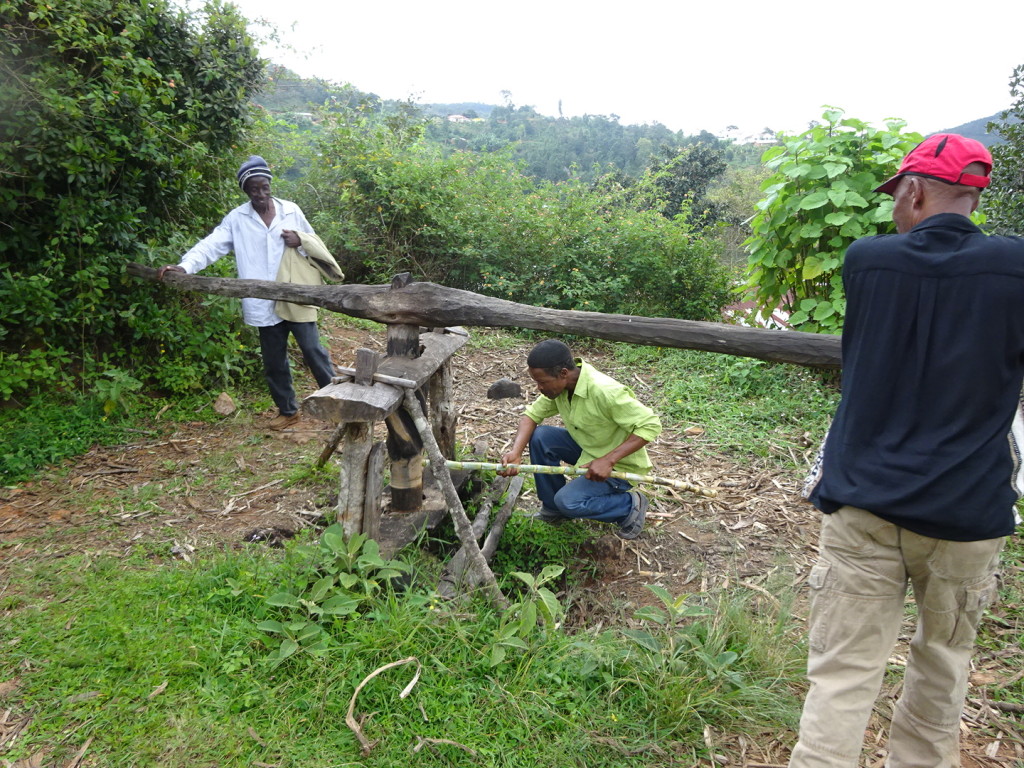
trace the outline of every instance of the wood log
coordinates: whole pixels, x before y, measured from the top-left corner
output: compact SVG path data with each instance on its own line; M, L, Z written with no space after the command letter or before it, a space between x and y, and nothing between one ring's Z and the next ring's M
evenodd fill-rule
M750 328L719 323L596 313L535 307L424 282L397 289L386 286L343 285L302 286L277 282L202 277L169 272L162 281L173 288L228 296L267 298L321 306L328 310L389 324L413 324L430 327L447 326L510 327L584 336L645 345L701 350L821 368L841 367L840 337L832 335ZM133 263L126 267L131 276L156 281L156 269Z
M423 493L422 440L409 413L401 409L389 415L385 421L388 433L387 446L391 462L391 507L394 512L407 513L418 511L422 505ZM421 353L420 330L417 325L388 324L387 335L387 359L406 362L419 358ZM407 273L395 278L391 287L398 288L407 285L411 278ZM422 403L422 395L417 389L417 395Z

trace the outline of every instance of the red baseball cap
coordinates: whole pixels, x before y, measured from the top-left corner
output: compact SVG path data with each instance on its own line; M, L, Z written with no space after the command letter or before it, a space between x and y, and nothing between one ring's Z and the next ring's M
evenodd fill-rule
M955 134L936 134L929 137L906 155L897 174L875 189L876 192L892 194L899 180L906 175L914 175L937 179L949 183L984 188L989 185L993 161L988 150L981 142ZM962 173L965 167L975 162L985 165L985 176Z

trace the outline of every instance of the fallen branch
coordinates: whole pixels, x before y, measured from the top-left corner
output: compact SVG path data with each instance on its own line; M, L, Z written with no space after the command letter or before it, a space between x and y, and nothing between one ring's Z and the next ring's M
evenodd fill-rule
M1012 702L1008 702L985 699L984 701L977 699L970 699L971 703L980 706L983 704L994 709L1006 712L1017 713L1024 713L1024 704L1019 704Z
M368 756L379 740L371 742L367 739L360 725L354 717L354 710L357 697L363 688L373 679L384 671L413 662L417 665L416 672L412 680L400 694L399 699L407 697L418 681L422 667L417 658L413 656L381 666L368 675L357 687L352 696L346 716L345 722L355 735L361 746L361 752L364 757Z
M413 752L417 753L425 746L429 746L441 744L454 746L466 752L474 757L477 757L477 752L471 748L449 739L439 739L417 736L418 741L417 745L413 748Z
M474 519L472 525L474 538L478 541L486 531L487 537L481 549L484 560L489 563L493 556L502 533L523 485L523 477L497 478L491 490ZM464 547L461 547L450 560L438 584L438 591L444 598L452 598L459 591L465 588L478 586L479 582L471 573L467 575L467 555ZM487 531L491 508L504 492L506 499L491 528Z
M435 478L441 487L447 505L462 545L466 550L469 563L495 605L502 609L508 608L509 603L498 585L494 575L482 554L473 533L472 527L447 468L445 459L442 454L421 406L413 390L405 390L404 406L413 419L434 468L445 468L435 472Z

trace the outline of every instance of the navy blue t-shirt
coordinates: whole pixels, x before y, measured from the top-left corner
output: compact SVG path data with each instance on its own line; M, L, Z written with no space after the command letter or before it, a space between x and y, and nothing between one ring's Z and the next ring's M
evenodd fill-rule
M905 234L864 238L849 246L843 271L848 306L843 335L843 395L810 483L809 500L827 514L846 504L862 508L893 523L926 536L959 541L981 540L1011 534L1014 528L1013 502L1021 495L1020 445L1024 445L1024 422L1018 412L1024 375L1024 239L985 235L965 217L947 213L930 217Z

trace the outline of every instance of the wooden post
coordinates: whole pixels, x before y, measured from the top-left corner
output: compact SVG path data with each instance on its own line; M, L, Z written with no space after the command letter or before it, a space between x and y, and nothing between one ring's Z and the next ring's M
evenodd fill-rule
M371 452L372 431L368 422L352 422L345 425L342 439L338 507L338 521L342 524L344 535L350 536L363 531L363 524L366 501L368 460Z
M454 386L451 359L447 358L429 380L430 419L434 435L443 455L448 459L455 459L457 416L453 399ZM436 333L444 329L434 329Z
M343 443L339 485L338 516L346 536L363 533L372 538L378 534L379 528L383 462L382 456L383 444L373 445L373 431L371 422L362 421L345 423L338 427ZM371 350L362 348L357 350L356 366L353 377L356 384L371 387L378 363L378 354Z
M402 409L388 416L385 421L388 431L387 445L391 464L391 509L395 512L417 512L422 508L423 490L423 443L410 416ZM420 329L419 325L399 324L389 324L387 335L387 357L414 359L420 357ZM413 281L408 273L402 273L392 280L391 289L396 290L406 287Z
M376 373L378 365L378 354L372 350L365 348L360 348L356 350L356 364L354 376L354 382L359 385L366 386L372 386L375 372Z

